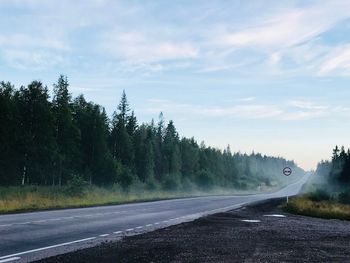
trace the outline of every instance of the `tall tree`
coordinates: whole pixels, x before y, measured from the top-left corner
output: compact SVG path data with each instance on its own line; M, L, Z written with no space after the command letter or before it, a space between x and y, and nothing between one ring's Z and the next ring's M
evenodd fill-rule
M179 173L181 169L181 157L179 147L179 137L175 127L173 121L170 121L167 126L165 131L164 140L164 155L163 153L165 169L166 173L171 174Z
M18 132L19 120L18 111L15 98L15 91L13 85L10 83L1 82L0 85L0 184L13 184L18 183L18 179L17 174L18 174L19 158L17 150L18 150Z
M132 140L132 136L128 132L127 125L130 118L129 114L130 110L125 91L123 91L122 97L120 102L118 106L118 112L114 112L112 123L112 129L110 139L110 146L113 157L118 160L124 165L128 166L132 170L134 170L134 152ZM132 117L129 128L130 130L129 132L135 132L132 130L136 129L136 118Z
M52 184L56 184L55 179L57 179L60 186L62 183L62 176L65 182L74 171L74 164L77 160L78 147L79 143L79 134L77 128L74 124L73 120L71 104L71 96L68 90L69 84L66 76L61 75L58 80L57 84L54 84L54 95L52 105L55 127L55 135L57 152L54 164L56 169L53 175L57 174L52 179Z
M26 88L22 86L18 94L19 108L21 114L20 118L21 128L20 126L21 134L20 140L22 157L22 177L21 184L30 183L39 183L46 184L48 183L48 179L46 175L52 172L52 157L54 150L54 143L53 124L54 126L51 110L51 106L48 100L49 97L47 87L44 87L40 81L34 81Z

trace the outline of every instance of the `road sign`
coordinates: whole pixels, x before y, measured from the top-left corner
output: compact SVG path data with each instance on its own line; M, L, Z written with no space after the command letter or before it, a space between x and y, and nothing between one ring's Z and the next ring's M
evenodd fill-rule
M285 167L283 170L283 174L286 176L288 176L292 174L292 169L289 167Z

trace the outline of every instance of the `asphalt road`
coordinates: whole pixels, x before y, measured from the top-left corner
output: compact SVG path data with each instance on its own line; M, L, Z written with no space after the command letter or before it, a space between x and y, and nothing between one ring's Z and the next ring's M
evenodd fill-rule
M106 241L120 239L124 236L147 232L179 223L193 220L205 215L231 210L257 201L297 194L308 178L308 174L300 180L274 193L234 196L215 196L179 199L109 206L75 209L70 209L40 212L5 215L0 215L0 263L7 262L27 262L72 251L81 248L91 247Z

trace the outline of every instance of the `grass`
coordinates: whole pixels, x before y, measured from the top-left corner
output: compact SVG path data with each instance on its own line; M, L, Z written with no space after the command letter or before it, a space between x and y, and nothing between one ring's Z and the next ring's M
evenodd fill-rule
M54 209L72 208L105 205L128 203L140 201L151 201L165 199L191 197L210 195L248 194L258 191L247 191L214 189L209 191L202 191L198 190L192 191L181 191L149 190L142 188L135 188L126 193L116 186L108 189L95 186L89 186L83 194L79 195L70 195L67 191L67 187L39 186L26 186L24 187L0 187L0 213L9 213L31 211Z
M324 218L329 219L335 219L350 220L350 205L341 204L334 201L329 200L325 201L312 201L309 195L305 195L303 196L291 198L289 203L282 206L283 210L291 213L308 216Z
M0 214L22 212L43 210L85 207L118 204L145 201L152 201L166 199L205 196L211 195L254 194L264 192L276 191L284 185L279 182L273 182L271 186L265 186L258 190L253 186L248 190L230 189L214 188L210 190L203 190L193 187L189 190L184 190L168 191L160 189L154 190L150 190L144 185L134 185L129 192L125 192L117 185L107 188L92 186L88 186L82 194L70 195L69 187L65 186L60 187L56 186L26 186L22 187L18 186L0 187Z

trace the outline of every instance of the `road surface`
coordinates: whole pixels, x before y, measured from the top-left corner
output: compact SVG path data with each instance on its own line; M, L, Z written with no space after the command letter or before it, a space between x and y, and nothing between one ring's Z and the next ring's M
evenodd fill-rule
M83 248L94 246L105 241L121 239L124 235L132 235L146 232L195 219L205 215L231 210L257 201L297 194L308 178L306 174L302 179L274 193L234 196L215 196L178 199L120 205L38 212L7 215L0 216L0 263L9 262L27 262Z

